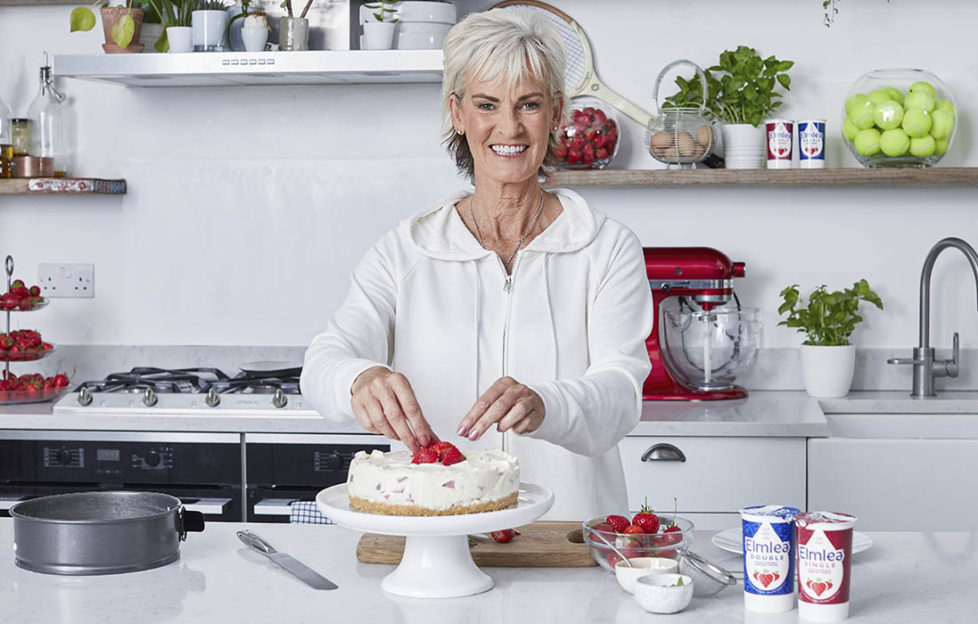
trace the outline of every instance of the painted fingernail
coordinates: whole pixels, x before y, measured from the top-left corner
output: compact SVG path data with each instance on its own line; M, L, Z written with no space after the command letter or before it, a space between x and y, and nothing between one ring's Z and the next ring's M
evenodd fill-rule
M473 441L477 439L478 437L478 430L474 430L468 434L468 439Z
M464 437L466 436L467 430L465 426L460 426L457 431L457 435Z
M429 438L427 436L423 435L421 437L419 441L422 447L426 447L429 446L430 442Z

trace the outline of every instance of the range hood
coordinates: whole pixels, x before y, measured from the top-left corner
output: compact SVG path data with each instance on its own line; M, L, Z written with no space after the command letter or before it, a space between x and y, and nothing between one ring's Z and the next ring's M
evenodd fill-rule
M194 53L175 54L161 53L78 55L55 55L52 66L55 76L113 83L137 87L292 85L378 83L439 83L442 76L442 50L369 50L317 51Z

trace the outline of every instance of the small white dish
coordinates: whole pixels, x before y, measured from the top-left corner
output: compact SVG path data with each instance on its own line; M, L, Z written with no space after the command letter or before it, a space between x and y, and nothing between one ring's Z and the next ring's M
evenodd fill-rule
M714 535L711 540L714 545L723 550L737 554L742 554L742 528L732 528L720 532ZM853 531L852 553L855 554L868 550L873 544L872 538L865 534L857 531Z
M660 557L637 557L627 560L633 564L630 568L625 561L617 561L615 568L616 577L621 587L628 593L634 593L636 580L641 577L651 575L669 573L675 573L678 568L678 562L672 559Z
M692 599L694 587L693 579L686 575L666 573L667 574L650 575L641 577L636 580L634 596L639 605L648 612L664 614L676 613L686 608Z

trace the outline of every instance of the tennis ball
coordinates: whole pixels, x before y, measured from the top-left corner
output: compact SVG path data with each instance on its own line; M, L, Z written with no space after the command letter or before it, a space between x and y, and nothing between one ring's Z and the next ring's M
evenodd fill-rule
M935 142L935 155L941 155L945 154L948 148L949 143L948 139L937 139Z
M847 115L852 116L853 110L855 107L864 105L864 102L868 101L868 96L860 92L849 97L846 101L845 108Z
M927 157L933 155L936 149L936 141L930 135L924 135L922 138L911 138L909 150L910 154L920 157Z
M905 154L909 148L910 144L910 139L906 133L901 129L888 129L881 135L880 144L880 148L885 155L895 157Z
M875 104L877 105L890 100L893 100L891 93L885 88L880 88L872 91L868 94L869 99Z
M879 153L881 136L880 132L874 128L861 130L854 139L854 146L858 154L866 156L871 156Z
M953 104L948 100L942 99L940 100L936 100L935 106L935 110L940 110L955 113L955 108Z
M891 99L903 105L904 101L904 96L902 92L898 89L894 87L883 87L882 89L886 91L890 95L890 99Z
M908 93L911 94L922 92L929 94L931 97L936 99L936 90L934 86L925 81L919 81L912 84L908 89Z
M932 114L932 125L929 133L936 139L948 139L953 131L955 123L955 117L953 113L946 111L934 111Z
M903 130L912 138L919 138L928 134L932 125L932 119L930 114L923 110L913 109L905 111L902 123Z
M850 118L846 117L843 122L842 128L843 136L850 142L854 141L856 136L860 131L858 127Z
M895 101L888 99L876 105L874 113L874 117L875 125L884 130L893 129L899 127L902 122L904 115L903 107Z
M919 109L931 112L935 109L935 99L933 95L923 91L918 91L916 92L909 92L904 101L904 106L908 109Z

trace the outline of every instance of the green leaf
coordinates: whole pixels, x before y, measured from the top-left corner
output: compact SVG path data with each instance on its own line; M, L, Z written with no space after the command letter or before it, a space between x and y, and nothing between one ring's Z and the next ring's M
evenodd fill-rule
M791 78L786 74L779 74L777 77L778 82L786 89L790 89Z
M135 26L131 13L127 13L116 20L111 29L111 39L121 48L127 48L131 42L134 34Z
M161 53L165 53L169 51L169 47L167 33L167 28L170 24L164 24L163 30L160 36L154 44L154 48L157 52Z
M77 7L70 13L70 32L83 31L87 32L93 29L96 23L96 18L94 13L89 7Z

